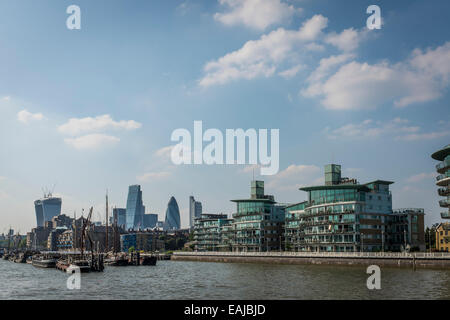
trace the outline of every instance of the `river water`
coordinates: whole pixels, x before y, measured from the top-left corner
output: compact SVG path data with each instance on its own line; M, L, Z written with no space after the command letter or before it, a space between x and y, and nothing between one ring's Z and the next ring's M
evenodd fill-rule
M381 268L381 290L368 290L366 284L368 276L364 267L350 266L285 265L265 264L216 263L173 261L158 261L157 266L106 267L103 273L82 274L80 290L68 290L66 284L69 275L55 269L40 269L27 264L18 264L0 259L0 299L253 299L257 300L264 299L450 299L450 270L417 270L390 268Z

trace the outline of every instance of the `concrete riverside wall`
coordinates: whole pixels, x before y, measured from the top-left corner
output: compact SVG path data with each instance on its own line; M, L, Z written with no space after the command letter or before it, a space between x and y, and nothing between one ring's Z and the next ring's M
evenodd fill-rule
M241 254L237 255L223 255L217 254L207 255L203 254L201 255L176 253L172 255L171 260L178 261L216 262L229 263L259 263L282 264L302 264L325 265L344 265L348 266L355 265L355 266L362 265L366 266L370 265L374 265L392 267L417 268L427 268L450 269L450 259L419 258L409 257L395 258L397 257L305 257L297 256L293 257L283 256L245 256Z

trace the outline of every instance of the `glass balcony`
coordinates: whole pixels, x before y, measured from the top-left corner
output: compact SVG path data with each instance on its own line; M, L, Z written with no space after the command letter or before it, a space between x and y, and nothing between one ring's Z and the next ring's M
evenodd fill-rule
M444 219L450 219L450 212L441 212L441 218Z
M435 183L439 186L447 186L449 184L450 180L450 171L449 173L443 174L440 175L436 177L437 182Z
M439 188L438 190L438 194L441 196L449 196L450 194L450 188L448 187L446 188Z
M439 203L440 206L445 208L450 206L450 200L446 199L442 200L440 200Z
M450 168L450 160L448 159L446 160L445 160L436 165L436 169L439 173L444 174L448 168L449 170Z

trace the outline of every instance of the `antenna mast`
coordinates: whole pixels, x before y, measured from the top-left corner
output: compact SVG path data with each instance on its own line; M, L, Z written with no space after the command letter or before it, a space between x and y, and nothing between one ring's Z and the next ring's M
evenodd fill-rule
M108 203L108 190L106 190L106 239L105 252L107 252L109 251L108 236L108 210L109 212Z

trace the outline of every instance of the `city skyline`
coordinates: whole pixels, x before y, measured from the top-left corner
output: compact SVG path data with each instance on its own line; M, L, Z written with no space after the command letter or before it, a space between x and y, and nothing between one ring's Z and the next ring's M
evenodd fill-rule
M245 9L228 1L176 1L168 3L138 3L131 8L118 1L80 1L82 20L81 30L68 30L65 25L67 7L71 2L5 2L0 5L0 19L8 28L0 28L3 49L0 53L0 63L5 71L0 77L0 148L4 151L0 177L0 234L10 227L23 233L35 226L34 201L41 197L41 188L56 184L54 195L62 198L62 213L72 216L94 205L94 219L105 218L104 193L109 190L110 208L126 208L127 186L139 184L144 191L143 204L148 212L158 213L158 221L163 221L168 199L175 197L179 202L182 228L189 227L189 195L202 200L203 212L231 214L235 209L230 199L246 194L251 178L265 181L266 188L280 203L299 203L306 197L298 188L323 183L322 170L327 163L343 164L343 176L369 182L377 178L395 182L391 185L393 208L414 207L425 208L425 225L442 221L436 188L436 162L430 155L449 144L450 23L446 17L450 3L438 0L434 8L425 1L377 1L382 10L383 23L381 31L365 29L367 1L264 1L274 15L267 17L256 9L248 18ZM261 177L256 167L246 165L176 166L170 161L171 133L178 128L191 129L194 120L201 120L209 128L258 128L280 128L280 171L274 176ZM422 24L411 23L420 14Z

